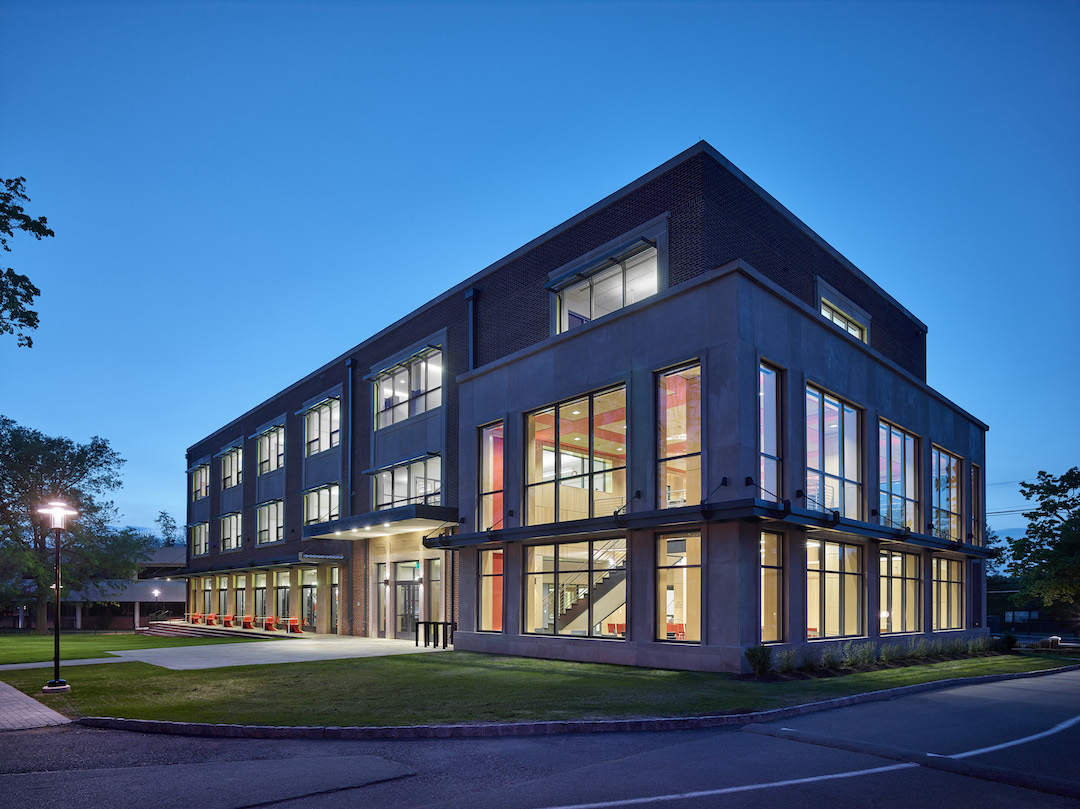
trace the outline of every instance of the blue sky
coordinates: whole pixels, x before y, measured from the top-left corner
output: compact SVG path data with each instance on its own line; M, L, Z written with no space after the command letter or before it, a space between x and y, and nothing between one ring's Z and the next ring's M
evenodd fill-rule
M439 293L704 138L928 324L929 384L992 426L988 438L988 506L992 513L1024 505L1015 482L1080 464L1076 419L1080 397L1078 231L1080 216L1080 4L1072 2L637 2L633 3L67 2L5 0L0 13L0 177L26 176L33 215L46 215L57 236L40 243L17 236L7 262L39 285L41 323L30 351L0 339L0 413L50 434L108 438L128 461L117 501L125 523L148 526L161 508L184 521L186 447ZM990 516L999 532L1023 524L1017 515Z

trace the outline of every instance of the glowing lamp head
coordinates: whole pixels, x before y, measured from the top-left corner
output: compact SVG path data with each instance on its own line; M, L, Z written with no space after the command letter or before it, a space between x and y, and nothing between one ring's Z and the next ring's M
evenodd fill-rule
M63 529L67 518L75 516L79 513L61 501L52 501L45 507L37 509L39 514L47 514L51 516L51 528L56 529Z
M155 598L159 598L161 590L156 589L152 591Z

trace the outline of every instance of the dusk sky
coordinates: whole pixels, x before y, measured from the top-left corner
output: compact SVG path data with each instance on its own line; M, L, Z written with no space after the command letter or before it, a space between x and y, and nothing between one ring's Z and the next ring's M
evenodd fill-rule
M988 522L1003 535L1023 525L1017 482L1080 464L1080 316L1080 2L522 2L65 2L5 0L0 6L0 177L26 176L31 216L46 215L57 237L39 242L18 234L2 260L41 287L32 350L0 336L0 413L44 432L83 441L102 435L127 459L124 488L114 495L124 524L149 527L160 509L185 522L185 448L450 287L704 138L928 325L928 384L988 424Z

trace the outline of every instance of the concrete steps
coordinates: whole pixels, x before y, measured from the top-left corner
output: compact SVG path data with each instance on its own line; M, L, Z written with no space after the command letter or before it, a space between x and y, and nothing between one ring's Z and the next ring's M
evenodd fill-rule
M304 637L296 634L290 635L284 632L278 631L249 630L211 626L199 625L177 622L151 622L147 628L141 628L136 632L139 634L158 637L247 637L264 639L275 638Z

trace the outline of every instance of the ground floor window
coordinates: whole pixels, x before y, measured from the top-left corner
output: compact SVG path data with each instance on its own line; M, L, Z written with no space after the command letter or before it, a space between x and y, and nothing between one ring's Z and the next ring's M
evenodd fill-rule
M783 637L782 619L783 613L783 545L781 535L769 532L762 532L760 536L760 639L762 643L782 641Z
M301 613L300 617L302 625L306 627L315 627L317 619L317 571L313 569L301 570Z
M254 615L259 618L267 616L267 574L263 573L255 573L254 578L253 598L254 604Z
M338 633L338 606L340 575L340 569L336 567L330 569L330 624L329 631L332 633Z
M627 557L626 538L526 547L525 617L524 632L529 633L590 637L624 638L626 622L626 589Z
M242 616L247 614L246 609L246 577L242 575L234 577L234 592L235 616Z
M278 575L277 579L278 585L275 590L275 614L280 621L290 617L290 589L288 585L288 573Z
M441 571L441 559L429 559L427 563L427 575L425 579L425 586L427 602L427 619L433 621L443 621L443 613Z
M387 625L387 613L389 586L388 569L387 563L377 563L376 567L377 593L376 599L377 603L376 610L376 628L378 637L385 637Z
M501 632L503 628L503 588L504 584L503 549L483 550L479 551L480 591L478 617L478 630L483 631Z
M202 605L204 614L208 614L213 612L213 608L212 604L213 600L213 585L211 577L203 580L203 603Z
M921 630L921 557L917 554L894 551L881 551L879 557L880 613L880 630L881 634L915 632Z
M807 639L863 635L863 569L862 548L851 544L818 540L807 540Z
M963 560L933 558L933 630L963 628Z
M657 640L689 641L701 642L701 538L699 532L657 537L656 636Z
M217 610L219 615L223 616L229 613L228 606L228 576L222 576L218 578L218 603Z

